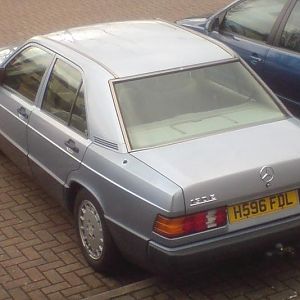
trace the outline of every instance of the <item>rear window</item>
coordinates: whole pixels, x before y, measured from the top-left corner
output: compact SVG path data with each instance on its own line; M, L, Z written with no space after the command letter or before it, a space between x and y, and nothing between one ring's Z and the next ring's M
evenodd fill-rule
M283 113L274 102L272 98L240 62L231 62L189 70L180 71L169 74L162 74L155 76L140 78L128 81L114 82L115 89L124 123L132 149L144 148L176 142L222 131L280 119L285 117Z

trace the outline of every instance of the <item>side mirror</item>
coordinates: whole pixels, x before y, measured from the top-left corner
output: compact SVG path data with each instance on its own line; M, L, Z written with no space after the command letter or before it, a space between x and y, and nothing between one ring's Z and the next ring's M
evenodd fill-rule
M217 17L212 19L211 19L209 23L208 24L207 31L210 32L215 31L219 31L220 26L220 22L219 17Z
M1 86L4 80L5 68L1 67L0 68L0 84Z
M219 31L222 23L223 23L224 20L227 13L227 10L225 10L220 13L211 17L210 21L207 24L207 28L206 28L208 32L217 31Z

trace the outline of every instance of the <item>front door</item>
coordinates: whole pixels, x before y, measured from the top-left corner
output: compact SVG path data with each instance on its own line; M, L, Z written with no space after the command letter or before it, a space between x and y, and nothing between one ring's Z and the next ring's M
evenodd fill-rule
M264 65L265 59L270 47L268 43L272 37L276 22L279 17L288 0L246 0L235 5L228 10L220 25L219 32L212 32L211 36L220 40L226 44L238 53L260 76L264 77Z
M52 55L36 46L30 45L18 53L6 64L5 69L4 80L0 88L0 140L1 144L0 149L17 164L18 167L30 175L30 170L27 157L28 152L27 139L27 126L42 79L52 59Z
M272 87L274 91L297 116L300 116L300 86L299 82L300 74L300 1L297 1L296 4L291 12L287 21L284 25L282 31L278 33L278 38L276 42L276 47L270 49L266 61L267 78L266 82Z

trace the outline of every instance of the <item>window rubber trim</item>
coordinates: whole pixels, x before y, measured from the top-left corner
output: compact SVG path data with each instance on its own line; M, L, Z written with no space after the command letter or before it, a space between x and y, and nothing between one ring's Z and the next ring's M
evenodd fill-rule
M279 46L280 40L281 37L285 27L289 19L291 14L295 7L298 1L299 0L290 0L290 1L289 5L285 11L285 13L281 20L281 21L277 29L274 39L273 44L275 47L279 47L281 49L288 50L293 52L294 51Z

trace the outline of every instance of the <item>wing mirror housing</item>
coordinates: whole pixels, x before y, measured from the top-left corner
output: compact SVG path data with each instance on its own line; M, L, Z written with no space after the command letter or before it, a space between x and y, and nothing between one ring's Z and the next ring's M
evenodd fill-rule
M206 30L209 32L215 31L219 31L222 23L223 23L225 17L227 13L227 10L225 10L220 13L216 15L212 16L207 24Z
M0 68L0 84L1 86L4 80L5 68L1 67Z
M215 31L219 31L220 25L220 21L218 17L211 19L209 23L208 22L207 31L210 32Z

